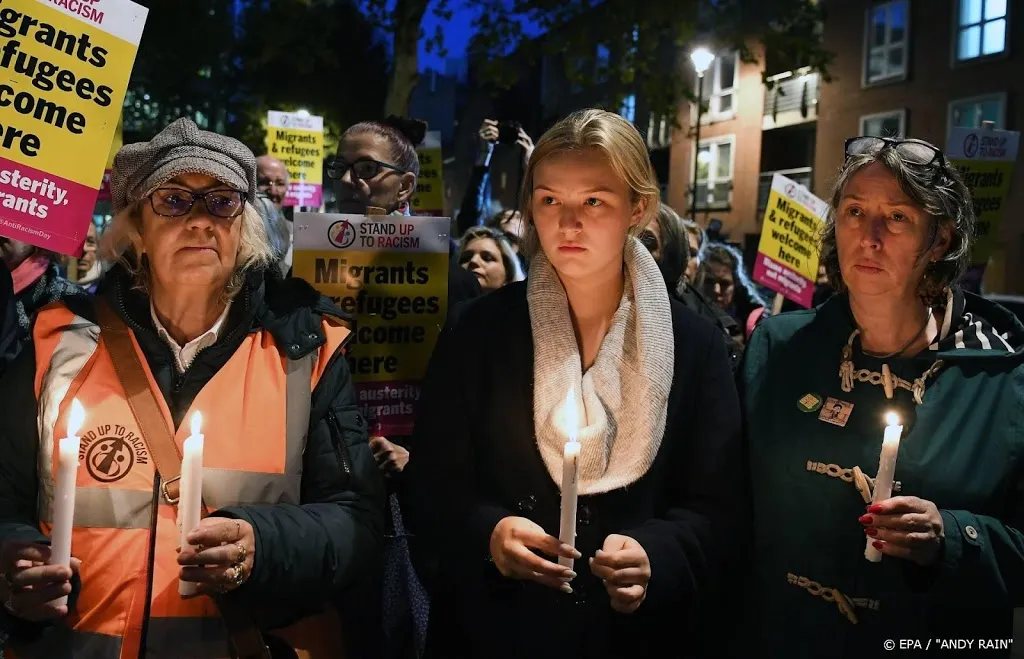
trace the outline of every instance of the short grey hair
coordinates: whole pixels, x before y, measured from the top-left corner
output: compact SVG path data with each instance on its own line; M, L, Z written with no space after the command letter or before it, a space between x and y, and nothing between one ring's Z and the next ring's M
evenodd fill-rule
M922 258L938 244L940 227L949 227L953 229L949 248L943 257L927 266L922 280L918 285L918 294L927 305L941 304L946 301L945 291L962 276L970 264L971 250L975 237L976 216L971 195L959 171L947 162L940 172L938 163L926 166L909 161L893 148L886 146L877 152L850 157L841 168L832 191L820 241L821 259L831 286L836 292L845 292L847 288L842 278L839 262L836 235L836 216L845 188L857 173L873 163L880 163L892 173L904 193L934 219L929 240L917 257Z

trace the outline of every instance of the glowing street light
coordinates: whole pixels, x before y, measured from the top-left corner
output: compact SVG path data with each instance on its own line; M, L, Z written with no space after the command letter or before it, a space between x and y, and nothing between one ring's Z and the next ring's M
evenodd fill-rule
M698 93L696 119L696 131L694 145L695 155L693 169L691 218L696 220L697 208L697 195L698 163L700 158L699 149L701 120L703 108L703 78L716 56L706 47L700 46L691 51L690 57L697 75L697 85Z

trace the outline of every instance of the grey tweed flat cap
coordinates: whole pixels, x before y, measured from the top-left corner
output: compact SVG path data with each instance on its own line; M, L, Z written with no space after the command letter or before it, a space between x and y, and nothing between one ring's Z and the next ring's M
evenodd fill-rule
M250 204L254 202L257 189L256 157L246 146L233 138L202 130L191 119L179 118L149 141L124 145L115 156L110 181L113 209L115 214L145 198L161 185L181 174L199 173L208 175L245 193Z

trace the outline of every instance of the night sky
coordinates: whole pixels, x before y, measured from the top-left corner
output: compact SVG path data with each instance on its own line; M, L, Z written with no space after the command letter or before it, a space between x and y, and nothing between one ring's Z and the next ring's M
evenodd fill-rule
M465 4L460 0L450 0L450 5L453 11L453 18L447 22L439 21L429 9L423 21L424 33L431 36L439 24L443 27L445 37L445 46L448 52L446 58L461 58L465 56L468 45L473 35L473 29L472 24L477 12L465 8ZM435 53L427 54L422 42L420 48L420 71L430 68L443 72L445 71L445 61ZM540 33L540 29L536 25L528 24L523 27L528 34L532 36ZM513 0L505 0L506 4L511 5Z

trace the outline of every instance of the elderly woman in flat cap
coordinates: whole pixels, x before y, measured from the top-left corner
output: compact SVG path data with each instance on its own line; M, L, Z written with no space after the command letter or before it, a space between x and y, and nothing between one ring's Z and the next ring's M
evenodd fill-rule
M55 303L39 313L33 332L33 349L13 363L0 387L0 600L11 635L7 650L14 657L102 659L125 657L339 657L351 652L351 641L340 629L337 611L343 591L363 581L380 549L384 501L382 481L368 447L366 421L359 415L344 350L349 334L342 312L301 280L284 280L269 267L271 254L263 224L253 205L257 187L255 157L239 141L199 130L193 122L181 118L149 142L124 146L115 159L112 181L115 218L104 238L104 258L116 262L99 294L80 303ZM52 555L48 540L54 526L61 437L80 437L69 566ZM194 464L195 439L184 453L186 438L202 433L201 500L181 486L181 455ZM179 529L187 510L202 505L199 525ZM75 411L84 412L84 421L76 431Z

